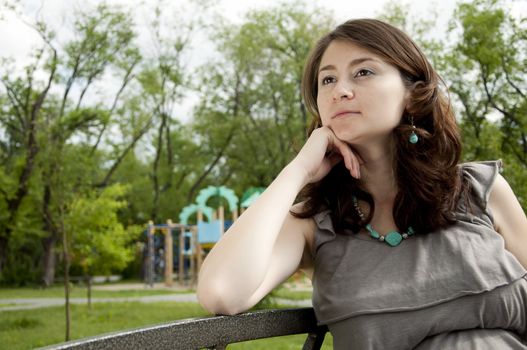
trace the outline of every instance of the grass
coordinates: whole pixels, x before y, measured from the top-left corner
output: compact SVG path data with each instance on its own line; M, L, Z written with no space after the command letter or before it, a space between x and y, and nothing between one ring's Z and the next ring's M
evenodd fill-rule
M182 319L195 317L206 316L206 312L197 303L169 303L165 302L155 303L124 302L122 303L102 303L93 305L92 310L88 310L85 305L72 305L72 318L71 339L76 339L94 335ZM0 342L2 348L15 350L30 349L63 342L65 325L63 307L51 307L46 309L11 311L0 313ZM249 349L253 350L274 349L300 349L306 338L306 334L266 339L229 345L228 349ZM332 339L330 334L327 334L322 350L332 350Z
M56 297L60 298L64 298L64 287L59 285L55 286L52 286L45 289L24 287L20 288L6 288L0 289L0 303L3 299L18 298L52 298ZM101 290L96 290L92 288L92 298L101 297L134 297L154 295L163 295L179 293L189 293L194 292L191 290L179 291L159 289L160 290L149 289L119 290L121 291ZM87 287L74 285L70 290L70 297L75 298L87 298Z
M124 302L122 303L106 303L94 304L90 310L84 305L71 305L71 312L72 325L71 330L71 339L76 339L94 335L181 319L208 315L197 303L154 303ZM51 307L43 309L2 312L0 316L0 343L4 349L30 349L63 342L65 333L65 316L64 307Z
M187 318L206 316L207 314L198 303L181 303L167 302L151 303L127 302L93 304L90 311L85 304L71 306L72 317L71 340L106 333L140 327ZM64 306L39 309L0 312L0 347L8 349L30 349L63 342L65 329ZM239 350L290 349L301 349L307 335L302 334L233 344L229 345L229 349ZM62 285L56 285L46 289L30 288L8 288L0 289L0 305L7 306L1 299L14 298L64 298L64 289ZM142 289L113 291L92 289L92 297L130 297L194 292L191 290L181 291ZM281 285L273 291L271 297L264 300L259 304L259 308L274 308L281 307L273 304L272 297L296 300L311 299L311 291L291 291ZM87 294L86 286L81 285L72 285L71 296L85 298ZM327 350L332 349L333 345L331 334L327 333L322 349Z
M289 299L294 300L306 300L306 299L310 300L312 296L312 292L310 291L296 291L288 290L284 288L279 288L274 290L273 289L272 295L273 297Z

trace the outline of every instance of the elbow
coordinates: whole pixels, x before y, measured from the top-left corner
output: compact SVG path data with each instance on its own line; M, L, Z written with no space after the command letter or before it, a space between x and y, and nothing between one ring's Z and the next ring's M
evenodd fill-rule
M198 301L203 308L210 313L216 315L235 315L247 310L243 301L237 298L231 290L220 281L198 281L197 294Z

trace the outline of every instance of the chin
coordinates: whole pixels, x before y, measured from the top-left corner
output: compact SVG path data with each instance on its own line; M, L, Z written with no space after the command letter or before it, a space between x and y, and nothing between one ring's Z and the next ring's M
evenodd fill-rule
M349 143L357 137L356 132L351 131L349 130L337 129L333 129L334 132L338 139L344 142Z

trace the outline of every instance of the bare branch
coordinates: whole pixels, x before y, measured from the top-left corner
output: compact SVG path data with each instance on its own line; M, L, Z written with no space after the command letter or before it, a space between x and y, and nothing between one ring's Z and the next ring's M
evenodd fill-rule
M525 99L527 96L521 90L518 86L514 84L514 83L510 78L509 73L505 65L504 57L502 57L501 62L503 70L505 74L506 80L509 84L520 96Z
M236 128L232 127L224 143L223 147L219 151L214 159L204 171L198 178L191 187L188 194L187 198L190 203L194 196L194 194L205 179L223 156L224 153L233 137L235 133L235 129Z
M110 179L113 174L117 169L120 164L124 159L130 150L134 148L136 144L142 137L150 128L152 124L153 119L151 118L139 132L134 136L132 141L123 151L119 156L110 169L102 181L93 187L106 187Z
M11 86L7 85L7 84L4 80L3 83L5 87L6 87L8 99L9 99L16 112L15 115L19 121L22 128L25 129L26 125L24 118L24 115L21 109L21 107L23 107L22 103L18 98L16 93Z

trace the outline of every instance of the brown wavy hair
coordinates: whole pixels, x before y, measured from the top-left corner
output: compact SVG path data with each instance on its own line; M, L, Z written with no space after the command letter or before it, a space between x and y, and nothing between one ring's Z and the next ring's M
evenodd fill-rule
M429 233L454 222L454 209L465 188L457 166L461 155L461 143L459 131L444 83L417 45L403 32L391 25L375 19L359 19L347 21L319 40L311 52L304 69L302 92L307 109L314 116L308 134L322 125L316 102L318 91L317 77L321 59L329 44L335 40L347 41L366 49L398 69L410 96L399 125L393 130L395 150L393 167L398 188L393 211L395 224L404 231L410 226L418 233ZM302 212L293 214L298 217L307 218L325 209L329 209L335 230L350 229L355 233L371 220L375 208L372 196L360 186L341 162L337 165L319 182L307 185L299 195L299 199L305 201ZM352 195L367 202L370 207L368 216L361 220L352 203ZM409 137L413 129L420 139L416 144L409 143ZM412 117L416 128L412 129L411 122Z

